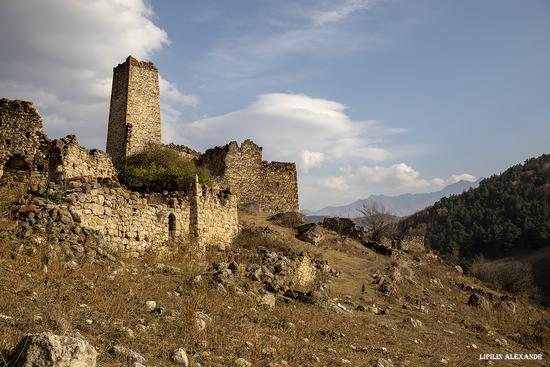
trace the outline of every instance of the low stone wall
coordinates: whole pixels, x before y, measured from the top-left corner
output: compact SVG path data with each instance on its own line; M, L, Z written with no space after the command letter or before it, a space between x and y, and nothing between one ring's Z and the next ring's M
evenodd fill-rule
M116 181L104 180L100 183L91 184L84 180L73 180L68 183L72 192L66 195L66 199L70 204L70 210L82 227L93 230L102 235L115 251L123 252L131 256L139 255L148 249L174 239L176 243L184 243L199 249L209 245L230 244L239 233L238 221L237 198L228 191L208 190L195 186L192 190L162 194L151 194L128 191L120 186Z
M70 207L79 219L81 226L94 230L101 234L114 250L124 252L131 256L139 254L157 244L161 244L174 237L189 239L190 224L190 203L187 193L173 193L169 196L151 195L129 192L122 188L112 188L100 186L86 192L75 192L67 196L72 205Z
M69 180L76 177L101 178L112 178L116 177L116 171L111 158L108 154L98 150L89 150L79 145L75 135L70 135L62 139L55 140L51 143L50 164L53 173L59 175L58 179Z

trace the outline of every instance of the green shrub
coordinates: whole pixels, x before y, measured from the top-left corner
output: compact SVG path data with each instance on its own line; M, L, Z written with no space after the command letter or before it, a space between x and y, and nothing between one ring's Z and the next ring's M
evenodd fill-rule
M210 176L209 172L206 168L196 166L194 162L183 158L178 152L163 146L155 144L156 145L150 145L142 152L127 157L121 175L122 181L132 188L145 188L155 190L174 190L178 189L178 182L183 178L197 175L201 185L210 185Z

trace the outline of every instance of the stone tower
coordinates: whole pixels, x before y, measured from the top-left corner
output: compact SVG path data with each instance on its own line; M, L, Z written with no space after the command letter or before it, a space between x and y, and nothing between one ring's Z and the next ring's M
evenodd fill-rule
M139 152L150 143L161 143L160 103L158 71L152 62L138 61L130 55L124 63L120 64L113 69L113 77L108 128L106 152L112 157L115 166L120 168L126 156Z

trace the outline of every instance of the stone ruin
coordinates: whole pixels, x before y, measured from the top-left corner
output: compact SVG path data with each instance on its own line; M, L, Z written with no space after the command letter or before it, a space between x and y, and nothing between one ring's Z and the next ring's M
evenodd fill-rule
M183 145L168 144L164 146L175 151L199 166L206 167L211 173L213 185L208 187L199 184L196 176L184 180L182 190L171 192L134 192L118 182L117 175L127 156L140 152L151 143L161 144L158 71L152 63L138 61L131 56L114 69L106 152L82 148L74 135L54 140L49 139L42 129L42 118L31 102L0 99L0 186L19 186L24 192L14 211L23 232L38 231L58 234L59 241L70 241L78 248L93 235L102 238L112 250L130 255L138 255L149 249L166 243L171 239L181 238L204 249L206 245L230 244L239 233L238 209L246 209L269 213L298 212L297 170L294 163L269 162L262 160L262 148L248 139L239 146L236 142L201 153Z

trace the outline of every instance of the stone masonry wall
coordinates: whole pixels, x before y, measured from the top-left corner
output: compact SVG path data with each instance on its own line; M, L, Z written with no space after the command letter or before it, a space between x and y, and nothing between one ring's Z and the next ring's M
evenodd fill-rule
M72 203L70 209L76 213L82 226L96 231L104 237L114 251L119 251L131 256L139 255L150 248L168 241L172 236L189 240L190 222L190 202L186 193L174 193L169 196L149 195L129 192L122 188L98 186L87 192L75 192L68 195L68 199ZM171 215L176 228L171 233L170 222Z
M199 186L197 177L185 181L185 190L161 194L132 192L123 187L116 179L116 172L109 156L105 153L93 150L89 151L79 145L74 135L51 141L43 134L41 118L29 102L0 100L0 161L3 174L0 185L12 183L33 183L29 178L36 175L41 186L36 188L31 184L26 192L29 197L26 204L15 210L25 222L26 228L35 228L37 217L45 221L64 225L61 231L76 231L75 225L98 233L113 250L123 252L129 255L138 255L148 248L161 249L169 238L187 239L183 243L204 246L222 243L231 243L239 231L237 205L237 198L228 190L203 189ZM45 205L28 204L37 202Z
M161 144L161 129L160 106L159 81L157 68L151 62L142 62L130 57L128 61L130 62L128 93L127 116L128 133L127 138L126 154L129 155L140 152L150 143Z
M198 237L205 244L231 243L233 239L239 234L238 211L238 201L236 196L231 194L230 190L218 190L203 187L195 199L197 204L197 216L196 229Z
M261 196L261 206L262 210L269 213L292 212L299 212L297 176L296 164L292 163L272 162L263 162L263 190Z
M299 211L298 201L297 178L295 163L267 162L262 160L262 148L250 140L245 140L240 147L234 141L223 147L216 147L208 150L198 159L199 164L209 169L215 181L218 185L231 188L239 194L239 207L245 209L259 210L269 213Z
M113 76L108 126L107 140L106 145L106 151L112 158L115 165L120 166L122 163L126 154L126 146L127 128L126 123L128 94L129 72L129 64L128 60L124 63L120 64L113 69Z
M76 177L101 178L112 178L116 177L116 171L109 155L99 150L89 150L79 145L75 135L70 135L64 138L55 140L51 143L50 156L50 163L52 174L58 174L57 179L69 180Z
M211 174L215 176L215 181L221 186L230 187L238 193L239 199L239 206L243 208L260 210L262 179L262 148L250 140L245 140L239 148L237 142L232 142L223 147L219 147L207 150L201 158L200 163L210 170Z
M137 60L129 55L125 62L114 68L107 142L107 152L112 156L115 166L120 167L125 157L141 151L150 143L161 144L160 100L158 70L152 63Z
M45 156L45 152L48 142L47 137L42 130L42 120L37 111L30 102L15 100L0 99L0 178L3 174L4 170L12 171L41 172L47 169L47 162Z

